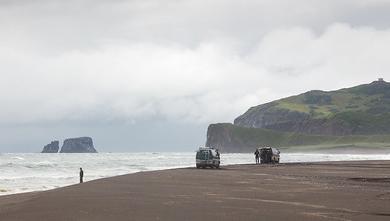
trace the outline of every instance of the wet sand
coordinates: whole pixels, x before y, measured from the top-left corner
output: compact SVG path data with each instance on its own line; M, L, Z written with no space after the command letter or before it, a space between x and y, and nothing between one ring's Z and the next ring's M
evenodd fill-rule
M390 220L390 161L363 161L361 162L338 162L268 165L242 165L226 166L219 169L198 169L190 168L138 173L93 181L48 191L4 196L0 196L0 220L29 220L33 221L54 220L195 220L352 220Z

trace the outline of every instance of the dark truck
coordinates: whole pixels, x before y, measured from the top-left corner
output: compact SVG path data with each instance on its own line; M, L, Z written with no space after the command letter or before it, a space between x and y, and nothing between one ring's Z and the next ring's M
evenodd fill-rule
M196 153L196 167L199 168L204 168L208 167L213 168L219 168L220 164L220 155L217 149L205 147L203 148L201 147Z
M269 147L260 147L262 148L258 148L260 155L260 162L261 164L272 163L279 163L280 159L280 152L278 149Z

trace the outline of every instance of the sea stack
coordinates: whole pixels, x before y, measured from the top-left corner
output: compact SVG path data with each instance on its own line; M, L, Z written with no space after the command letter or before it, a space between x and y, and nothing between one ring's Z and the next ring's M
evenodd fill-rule
M45 145L41 153L58 153L59 149L59 141L53 141L49 144Z
M97 153L96 149L94 147L93 143L92 138L88 137L80 137L78 138L70 138L65 140L60 152L61 153Z

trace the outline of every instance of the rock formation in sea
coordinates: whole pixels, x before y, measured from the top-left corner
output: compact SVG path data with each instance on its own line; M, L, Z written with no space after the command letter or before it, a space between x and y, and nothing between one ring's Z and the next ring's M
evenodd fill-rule
M65 140L60 152L61 153L97 153L96 149L94 147L93 143L92 138L88 137L80 137L78 138L70 138Z
M59 150L59 141L53 141L49 144L45 145L41 153L57 153Z

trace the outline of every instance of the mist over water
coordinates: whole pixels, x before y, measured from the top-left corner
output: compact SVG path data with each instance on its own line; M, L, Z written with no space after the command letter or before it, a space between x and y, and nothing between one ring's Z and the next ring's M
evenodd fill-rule
M109 153L87 154L52 154L30 153L14 153L0 154L0 195L24 192L47 190L60 187L79 183L79 168L82 167L84 171L84 181L88 181L96 179L138 172L195 166L195 152L189 152L176 153L160 152L158 153L147 152L143 153ZM281 153L281 163L294 162L342 161L355 160L390 160L390 154L335 154L313 153ZM221 164L225 165L254 163L254 157L252 153L233 153L227 154L225 153L221 155Z

